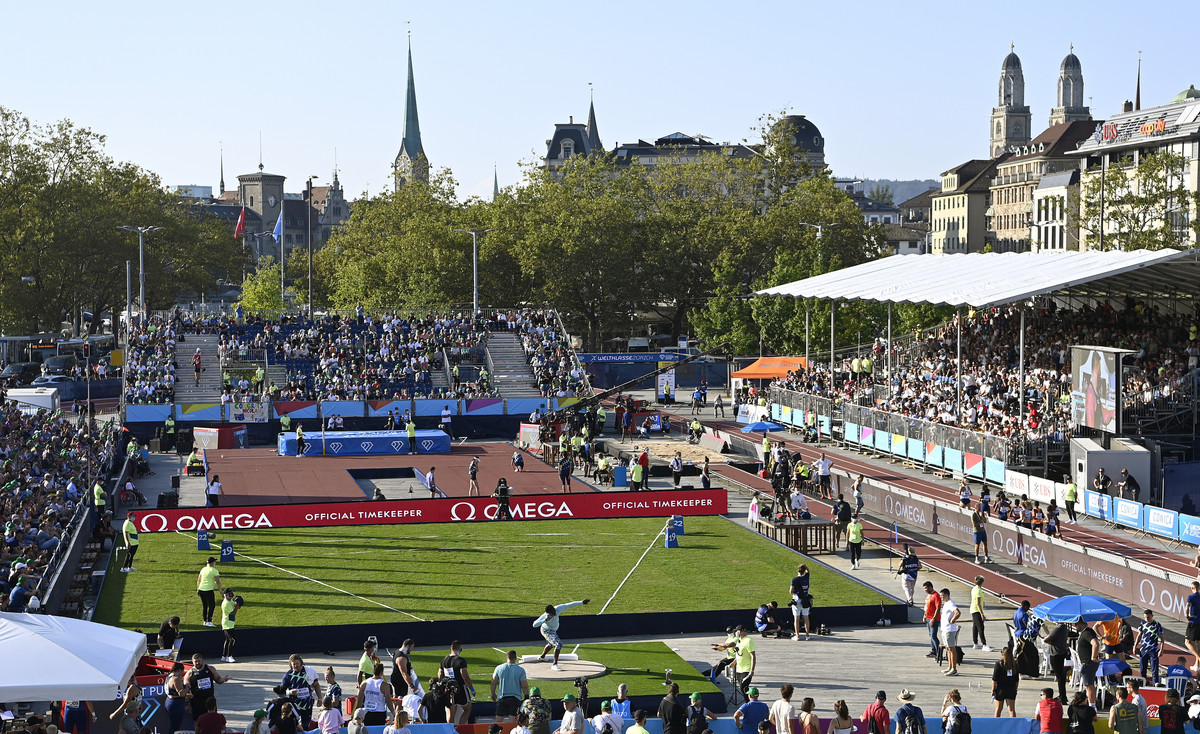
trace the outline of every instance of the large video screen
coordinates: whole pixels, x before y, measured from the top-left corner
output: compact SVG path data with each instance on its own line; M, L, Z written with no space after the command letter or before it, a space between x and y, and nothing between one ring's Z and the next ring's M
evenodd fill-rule
M1078 426L1086 426L1112 433L1118 433L1118 408L1120 395L1119 352L1083 346L1072 346L1072 421Z

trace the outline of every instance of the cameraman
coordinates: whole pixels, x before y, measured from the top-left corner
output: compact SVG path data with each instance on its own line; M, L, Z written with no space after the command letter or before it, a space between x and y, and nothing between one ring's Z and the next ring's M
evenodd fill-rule
M755 618L755 624L758 631L761 632L764 639L773 635L778 637L782 637L786 634L781 625L777 624L773 618L773 614L778 608L777 601L770 601L759 606L756 611Z
M501 476L498 480L496 488L492 495L497 500L497 512L495 518L497 520L513 520L510 507L510 489L505 478Z

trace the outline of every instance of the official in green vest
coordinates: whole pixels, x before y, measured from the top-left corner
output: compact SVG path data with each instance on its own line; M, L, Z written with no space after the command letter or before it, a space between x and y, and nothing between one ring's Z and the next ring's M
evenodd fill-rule
M169 450L174 448L175 444L175 438L176 424L174 418L169 415L164 423L163 439L165 440L166 444L165 448Z
M280 417L281 431L285 433L290 432L291 422L291 417L287 414L285 414Z
M127 552L122 566L120 572L131 572L136 570L132 565L133 560L139 547L138 532L136 524L135 512L129 511L122 530Z
M413 419L410 416L405 427L408 439L409 449L408 453L412 455L417 453L416 435L417 429L416 425Z
M106 506L106 494L101 482L97 481L93 488L94 498L94 502L97 512L97 516L102 515Z

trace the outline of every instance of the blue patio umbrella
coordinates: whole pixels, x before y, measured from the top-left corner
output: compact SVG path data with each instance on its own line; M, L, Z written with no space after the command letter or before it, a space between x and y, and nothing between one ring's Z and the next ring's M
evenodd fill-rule
M1131 611L1130 607L1108 599L1091 595L1069 595L1051 600L1032 608L1031 612L1034 617L1045 620L1058 623L1106 621L1130 616Z
M1125 662L1115 658L1111 658L1099 661L1096 674L1102 677L1112 675L1124 674L1131 672L1130 666Z
M782 425L767 421L757 421L749 424L740 431L744 433L761 432L768 432L779 431L785 429Z

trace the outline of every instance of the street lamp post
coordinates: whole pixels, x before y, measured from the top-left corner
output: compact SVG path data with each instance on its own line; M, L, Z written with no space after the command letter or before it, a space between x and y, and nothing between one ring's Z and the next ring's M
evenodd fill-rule
M470 234L472 238L473 252L473 316L478 316L479 312L479 291L478 268L478 236L490 232L494 231L494 229L475 230L458 229L454 231Z
M839 225L839 223L821 224L813 224L805 222L798 222L797 224L801 226L805 226L813 228L817 230L817 239L820 240L823 236L824 229L834 227Z
M160 226L136 226L125 225L117 227L119 229L137 233L139 246L139 294L142 324L145 325L148 315L148 310L146 302L145 283L144 248L144 237L146 233L162 230L164 228Z

